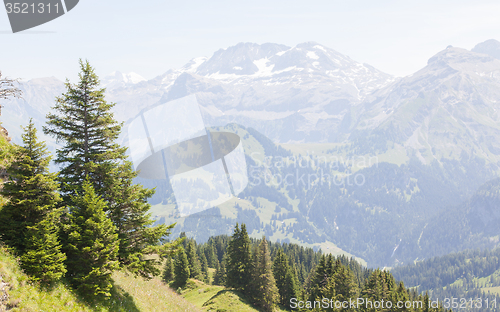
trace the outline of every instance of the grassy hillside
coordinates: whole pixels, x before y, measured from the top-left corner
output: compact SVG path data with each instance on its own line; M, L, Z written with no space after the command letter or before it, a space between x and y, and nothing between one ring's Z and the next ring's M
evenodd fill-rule
M102 312L111 311L123 311L136 312L140 311L177 312L215 311L240 312L258 312L248 301L244 299L236 292L220 286L208 285L197 280L190 280L187 287L182 291L180 295L166 285L158 278L147 281L141 278L137 278L124 272L115 272L113 276L114 284L112 299L105 303L100 302L90 305L84 302L65 284L61 283L50 289L44 289L30 283L26 274L21 271L15 258L6 252L5 248L0 248L0 311L7 309L14 311L48 311L73 312L98 311ZM2 300L3 294L8 294L8 299ZM285 311L278 308L277 311Z
M49 290L43 290L29 283L28 278L20 269L15 258L8 254L4 248L0 248L0 298L4 298L6 294L9 298L0 300L0 311L4 308L15 308L12 310L25 311L91 311L91 309L81 302L73 292L68 289L65 285L60 284Z
M124 311L144 311L173 312L182 311L191 312L202 311L193 304L186 300L162 282L159 278L155 278L149 281L126 274L123 272L116 272L113 276L116 288L121 292L122 296L118 297L121 299L123 298L133 302L133 309L125 309ZM120 306L120 302L114 299L115 305ZM112 311L123 311L118 309L114 309Z
M186 288L181 293L184 298L199 309L203 311L233 312L258 312L259 310L255 309L252 305L237 292L232 290L229 290L222 286L209 285L197 280L190 279ZM275 311L286 311L279 308Z
M58 311L62 312L101 311L173 311L202 311L162 283L158 278L148 281L128 275L123 272L116 272L113 277L114 281L113 295L112 299L105 303L100 302L90 305L84 302L65 284L61 283L50 289L44 289L30 283L27 276L21 271L15 258L7 253L4 248L0 248L0 312L5 308L15 311ZM4 294L8 294L8 298L3 301Z

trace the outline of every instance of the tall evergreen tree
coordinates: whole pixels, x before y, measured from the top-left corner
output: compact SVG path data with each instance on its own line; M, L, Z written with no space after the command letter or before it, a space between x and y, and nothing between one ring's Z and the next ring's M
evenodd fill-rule
M249 288L249 282L252 276L252 266L251 243L246 228L245 224L241 224L241 231L237 223L231 240L229 243L227 253L228 258L227 265L227 273L226 286L231 287L239 291L246 292Z
M378 270L373 271L365 285L362 294L363 297L372 301L380 301L382 300L387 301L389 295L389 291L388 286L386 280L386 272L376 269ZM378 311L377 309L370 307L366 311Z
M210 283L210 279L208 267L208 262L206 258L204 253L202 253L201 258L201 276L203 277L203 281L208 284Z
M286 299L285 278L288 266L288 262L286 256L283 252L281 248L279 248L274 259L272 268L274 276L278 290L279 296L279 302L282 304L286 304Z
M174 268L173 261L171 257L167 257L164 268L164 274L163 272L162 280L166 283L173 281L174 277Z
M287 274L285 280L285 286L289 291L287 292L289 297L288 302L287 300L287 305L290 303L289 299L294 298L302 298L301 295L301 285L299 281L298 274L297 270L293 261L290 265L290 270L287 271Z
M187 256L183 248L181 248L181 250L177 255L175 260L174 269L174 280L173 287L177 288L181 287L181 288L185 286L190 275L189 264Z
M226 263L225 259L220 263L221 264L217 263L216 272L215 272L213 284L216 285L222 286L226 286L227 275L226 274Z
M196 244L194 240L195 239L189 239L186 244L186 251L185 251L188 259L190 272L190 278L201 279L202 279L201 274L201 268L199 260L196 251Z
M54 174L49 173L48 168L50 159L44 142L38 142L37 131L31 119L22 136L23 145L14 148L14 160L7 169L11 179L2 190L2 194L10 200L0 212L0 235L3 241L9 245L21 258L21 267L35 280L45 283L49 283L62 277L66 271L64 264L65 256L61 251L61 246L58 235L61 210L56 207L61 200L57 192L58 186Z
M125 160L126 148L119 146L115 141L119 136L122 125L115 120L111 109L115 104L106 102L104 95L105 89L99 87L100 82L89 62L80 60L80 66L79 81L76 85L66 82L66 92L56 99L56 103L53 108L54 112L47 115L47 124L44 128L45 133L54 137L64 144L57 152L56 163L61 165L60 176L61 190L66 202L71 202L71 196L81 192L85 178L89 177L97 194L103 196L108 195L109 187L114 184L113 178L118 162Z
M122 127L114 118L111 108L116 104L106 102L104 95L105 89L99 87L100 82L89 62L80 60L79 84L66 83L66 92L56 99L56 104L53 108L54 112L47 115L48 120L44 132L54 137L64 145L58 150L55 162L61 166L60 176L62 196L69 205L76 192L81 193L84 180L88 176L92 182L95 192L105 200L110 217L117 229L119 240L118 258L120 263L135 274L148 278L160 273L158 267L161 262L157 257L148 257L148 255L157 253L163 255L177 244L163 244L173 226L160 225L152 226L154 222L148 213L150 206L146 201L155 193L131 182L138 174L133 171L131 162L126 160L126 148L119 146L116 142Z
M296 274L295 269L290 266L287 257L283 252L281 248L279 248L276 254L275 258L273 262L273 273L276 283L278 290L279 298L278 302L284 306L289 305L291 298L297 298L299 293L298 284L298 280Z
M116 233L116 229L111 220L106 217L106 202L95 193L89 178L84 181L82 188L82 196L77 195L71 197L71 201L74 205L70 207L69 220L69 224L67 228L67 263L67 268L70 273L69 278L74 287L82 294L88 297L96 297L109 298L111 286L111 273L118 268L117 258L119 241Z
M57 192L58 188L57 182L55 181L56 175L49 172L48 167L51 158L48 153L44 142L39 142L37 136L37 131L31 119L28 126L24 128L24 132L22 136L23 146L15 146L13 161L7 169L10 179L4 185L1 194L9 199L8 203L4 206L0 215L0 236L5 243L12 248L19 254L24 253L26 247L28 227L34 226L41 221L56 208L61 199Z
M341 302L345 301L349 301L349 299L355 299L358 292L358 287L356 279L354 275L350 269L347 265L343 265L339 259L337 259L333 267L333 271L330 280L332 279L335 290L335 298Z
M215 285L220 285L219 278L220 264L217 262L215 266L215 272L214 272L212 284Z
M328 282L328 277L329 265L327 257L324 255L322 255L319 262L311 274L312 278L310 281L310 288L309 301L313 301L317 299L322 299L322 293L327 286Z
M213 245L214 244L209 244L208 247L207 252L208 254L206 255L208 263L208 266L212 268L215 268L218 262L218 261L215 249Z
M258 247L255 257L255 264L252 282L253 294L253 298L257 306L261 307L263 311L272 311L278 299L278 291L275 280L273 275L271 259L267 241L264 236Z

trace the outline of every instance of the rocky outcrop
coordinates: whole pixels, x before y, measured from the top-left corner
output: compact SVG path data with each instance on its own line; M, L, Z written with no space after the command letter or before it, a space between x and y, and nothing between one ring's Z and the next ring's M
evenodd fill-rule
M11 141L11 137L10 139L9 134L7 130L2 126L0 126L0 134L7 138L7 141L9 142Z
M9 296L8 291L10 287L9 284L4 282L2 277L0 274L0 312L10 310Z

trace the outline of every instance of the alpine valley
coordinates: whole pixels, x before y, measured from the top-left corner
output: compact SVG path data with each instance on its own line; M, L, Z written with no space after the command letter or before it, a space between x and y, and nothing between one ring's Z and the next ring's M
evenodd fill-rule
M488 40L469 50L449 46L430 58L426 66L412 75L402 78L394 77L317 43L309 42L292 47L271 43L262 44L244 43L216 51L210 58L195 58L179 69L172 69L149 81L134 73L124 74L115 72L101 80L108 101L115 102L115 117L127 125L141 110L189 95L196 95L207 127L236 132L242 138L248 167L249 184L239 197L209 210L180 219L175 206L175 198L167 181L136 180L147 187L156 187L156 194L151 198L152 212L159 222L176 223L174 237L182 232L202 243L214 235L231 234L235 222L244 222L252 237L261 238L263 234L271 241L290 242L336 254L352 255L372 266L394 266L472 248L491 248L500 245L500 107L500 41ZM2 123L16 143L20 142L21 125L26 125L31 116L39 129L45 122L45 116L64 89L64 83L55 78L39 78L22 83L23 99L5 102L2 112ZM42 135L53 151L58 143Z

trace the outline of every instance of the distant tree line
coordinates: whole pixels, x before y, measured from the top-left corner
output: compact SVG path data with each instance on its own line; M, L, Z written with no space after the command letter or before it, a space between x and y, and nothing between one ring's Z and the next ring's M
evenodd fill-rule
M272 311L277 305L292 311L294 300L312 303L326 299L342 302L362 298L373 301L390 301L396 303L400 301L422 302L422 306L401 309L393 308L386 311L445 311L440 307L429 307L429 296L406 288L402 282L397 282L391 273L379 269L375 270L364 267L352 258L341 256L336 257L293 244L270 243L265 237L258 240L249 238L245 224L236 224L232 237L224 236L211 237L205 244L196 244L195 239L184 238L182 251L172 258L167 259L164 270L163 280L175 289L185 287L191 277L207 283L224 286L238 292L262 311ZM360 311L381 311L385 309L372 309L361 306ZM208 267L214 271L213 275L208 274ZM312 311L325 311L319 308ZM304 312L312 310L304 308ZM349 308L344 310L355 311Z
M397 279L405 281L408 286L415 287L418 291L425 290L429 290L430 295L434 298L442 299L445 298L462 298L493 302L496 300L496 310L491 307L487 308L485 303L480 309L469 307L459 310L462 311L496 311L500 310L500 296L494 292L489 292L488 287L496 287L500 286L500 248L492 250L467 250L462 252L449 254L441 257L435 257L414 263L414 264L394 268L390 271Z

